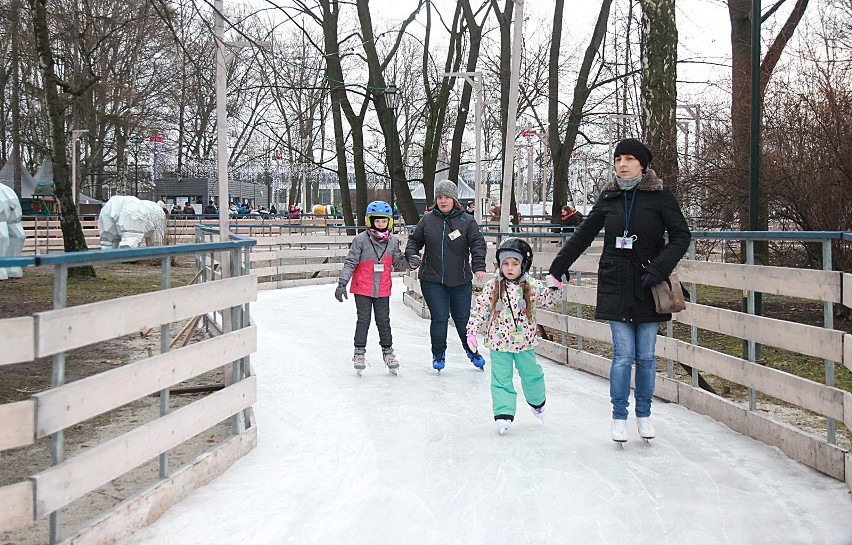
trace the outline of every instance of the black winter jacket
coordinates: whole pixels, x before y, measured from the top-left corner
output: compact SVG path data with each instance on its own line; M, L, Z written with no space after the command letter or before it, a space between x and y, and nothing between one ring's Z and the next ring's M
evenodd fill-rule
M474 218L457 207L445 214L436 208L423 216L410 236L406 245L405 254L406 259L417 254L425 246L423 261L419 271L419 278L426 281L437 282L453 287L472 281L473 272L486 271L486 243Z
M600 230L604 228L604 248L599 262L596 313L598 319L640 323L666 321L671 319L671 314L658 314L649 288L640 288L640 279L646 267L660 279L666 279L687 251L691 238L691 234L678 203L670 190L664 187L661 181L650 168L636 188L625 192L618 188L614 180L607 183L588 216L564 245L550 266L549 273L560 279L573 263L590 245ZM623 236L625 228L625 195L628 209L635 190L635 199L627 236L636 236L632 250L615 248L616 237ZM664 234L667 230L669 241L665 243Z

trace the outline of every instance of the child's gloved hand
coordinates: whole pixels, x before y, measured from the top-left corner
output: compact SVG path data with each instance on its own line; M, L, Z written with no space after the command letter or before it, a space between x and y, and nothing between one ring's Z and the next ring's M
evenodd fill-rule
M466 339L468 346L472 352L477 352L478 340L474 333L467 333Z
M422 263L422 258L421 260L420 256L415 254L415 255L410 256L408 259L409 266L411 269L415 269L419 268Z
M546 279L546 283L547 287L553 290L557 290L562 288L563 286L561 281L555 277L551 275L547 275Z
M342 302L345 297L348 301L348 295L346 291L346 283L340 281L336 289L334 294L336 299L340 302Z

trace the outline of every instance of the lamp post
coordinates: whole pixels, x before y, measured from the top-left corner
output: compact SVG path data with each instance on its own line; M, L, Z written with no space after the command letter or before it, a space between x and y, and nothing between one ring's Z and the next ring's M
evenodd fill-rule
M72 148L71 175L72 203L76 205L78 200L77 196L76 181L76 158L77 142L82 134L89 132L89 129L76 129L72 131Z
M134 182L134 196L138 197L138 160L139 146L143 140L139 135L135 135L130 138L130 142L134 145L135 169Z
M394 174L393 151L395 135L395 110L397 103L397 87L392 81L385 90L385 99L387 108L388 108L391 121L390 132L387 139L389 146L388 152L389 156L388 163L388 167L390 178L390 204L393 215L394 203Z

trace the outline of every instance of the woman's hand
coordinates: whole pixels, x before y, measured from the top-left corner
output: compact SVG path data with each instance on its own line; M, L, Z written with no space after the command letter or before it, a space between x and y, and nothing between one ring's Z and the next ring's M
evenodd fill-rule
M476 278L479 282L484 282L486 279L486 272L484 271L478 271L474 273Z

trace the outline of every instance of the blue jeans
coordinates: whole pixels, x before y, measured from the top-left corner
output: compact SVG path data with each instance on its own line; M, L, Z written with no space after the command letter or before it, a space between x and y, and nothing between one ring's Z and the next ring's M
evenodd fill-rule
M637 417L650 417L656 374L655 345L659 324L655 322L645 323L630 323L610 321L614 351L610 373L610 391L613 419L626 420L628 416L628 397L630 392L631 374L631 366L636 363L635 382L635 413Z
M440 283L421 280L421 290L425 301L429 309L431 318L430 329L432 355L441 355L446 351L447 343L447 334L449 317L451 314L460 339L465 349L469 351L466 341L466 327L470 315L472 291L472 281L452 288Z

